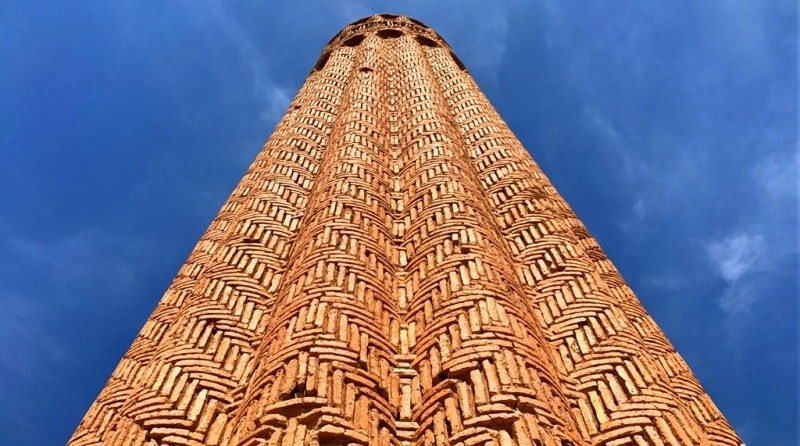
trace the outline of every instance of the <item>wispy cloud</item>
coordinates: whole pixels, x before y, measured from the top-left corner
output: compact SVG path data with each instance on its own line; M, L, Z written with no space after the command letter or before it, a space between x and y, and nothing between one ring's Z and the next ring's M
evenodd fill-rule
M270 66L268 60L256 44L252 36L229 10L227 4L211 1L206 1L203 8L196 8L194 4L189 8L195 14L205 15L222 29L223 33L239 54L243 65L249 69L252 80L253 92L261 103L261 111L259 115L263 121L273 124L280 118L285 111L291 99L289 89L285 86L278 84L270 73Z
M0 371L5 377L9 374L15 377L26 377L33 380L40 370L40 365L44 364L52 366L62 359L68 350L58 336L48 328L54 318L54 312L48 309L44 302L37 302L34 296L25 295L6 291L0 294L4 309L0 314Z
M783 154L778 154L764 159L753 169L753 178L760 187L772 197L780 199L787 197L796 196L798 192L798 168L800 165L800 155L796 147L787 149Z
M753 211L760 218L749 221L746 231L731 234L721 239L712 241L705 246L707 253L721 277L728 283L728 287L719 300L720 307L730 315L745 313L756 301L756 296L763 294L760 290L754 273L773 270L779 267L785 259L798 254L797 239L797 188L798 154L792 150L766 158L754 167L752 171L753 182L760 191L760 202L755 203Z
M745 317L750 309L761 299L767 299L767 294L759 278L764 273L774 273L784 267L786 260L798 256L797 233L797 192L798 153L793 150L787 150L764 159L752 169L751 179L759 192L760 201L753 204L752 213L759 218L748 219L744 230L731 232L726 236L706 243L706 252L716 271L727 282L727 287L718 299L719 306L730 318Z
M475 70L484 71L494 83L497 79L497 74L503 62L506 51L510 16L513 12L512 8L505 10L500 8L492 10L490 14L482 14L477 27L473 29L473 45L467 48L468 56L471 60ZM486 11L482 7L478 10Z
M713 242L707 246L707 252L716 269L723 279L729 283L734 283L757 266L764 252L765 245L764 238L760 235L743 233L730 236L724 238Z
M748 312L757 299L757 294L754 289L754 285L747 280L747 275L765 267L763 259L766 247L764 237L759 234L742 233L729 236L712 242L706 246L706 251L716 271L727 283L726 289L718 299L717 303L728 316L736 316Z
M142 306L152 306L137 299L153 278L146 276L155 252L163 252L133 236L120 236L99 228L89 228L48 238L39 233L25 234L2 227L0 238L0 256L7 261L0 263L0 303L0 376L4 384L0 388L0 423L10 433L13 444L43 444L65 440L67 434L100 384L95 378L77 383L64 377L90 377L93 370L102 370L104 374L114 363L106 357L110 345L124 332L124 343L130 342L130 332L137 329L142 319ZM33 421L38 414L53 422L49 429L37 429ZM72 416L62 415L61 411L75 412Z
M370 8L366 6L363 2L355 0L348 0L329 4L332 6L330 13L335 14L343 20L353 21L371 14Z
M133 239L112 235L96 229L87 229L52 240L36 239L24 235L7 233L0 241L0 253L22 268L37 271L36 276L22 282L14 275L12 267L0 272L0 278L4 284L0 297L4 308L0 315L0 363L6 371L18 376L34 376L40 372L42 366L55 367L70 349L69 342L58 334L69 329L70 322L64 316L78 311L84 315L99 309L121 309L133 305L132 298L143 284L137 284L142 272L149 267L149 245ZM82 299L73 299L77 293Z
M520 14L527 5L521 1L502 2L491 8L486 8L482 2L468 1L466 2L455 2L446 5L441 3L427 3L412 6L406 13L424 21L430 18L434 21L427 24L433 26L451 45L470 70L473 75L485 81L496 83L498 74L503 65L509 36L511 19L515 14Z
M632 141L636 136L624 133L618 129L617 125L595 108L585 104L583 112L584 117L603 143L599 149L603 150L609 164L615 167L623 179L630 184L634 184L646 179L649 183L657 173L634 149ZM639 198L639 212L645 212L643 198Z
M46 269L50 278L54 282L60 282L68 280L77 282L95 277L101 273L107 274L113 270L114 279L127 282L132 274L130 265L118 262L114 264L104 263L98 265L98 256L104 253L109 254L113 253L114 245L129 244L94 229L86 229L81 231L62 236L54 240L35 239L19 235L8 236L3 242L10 248L17 262L27 262L39 265L42 270Z
M265 122L270 124L274 124L282 117L291 101L293 92L287 88L279 87L275 85L261 85L260 79L256 78L254 81L255 90L263 97L267 98L264 107L259 114L260 119Z

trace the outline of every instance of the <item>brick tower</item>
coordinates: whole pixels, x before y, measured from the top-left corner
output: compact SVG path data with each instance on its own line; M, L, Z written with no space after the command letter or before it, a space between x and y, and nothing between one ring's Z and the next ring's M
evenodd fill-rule
M740 440L594 240L501 119L444 40L430 28L411 18L380 14L352 23L330 41L275 131L196 246L70 440L69 445L526 445L742 445Z

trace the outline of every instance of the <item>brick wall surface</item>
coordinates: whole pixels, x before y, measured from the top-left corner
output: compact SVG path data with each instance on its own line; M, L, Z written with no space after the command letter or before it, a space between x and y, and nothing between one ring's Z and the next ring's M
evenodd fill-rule
M69 445L499 445L552 446L585 445L739 445L743 444L594 240L489 103L445 41L431 29L410 18L379 14L350 24L330 42L274 132L187 260L70 440Z

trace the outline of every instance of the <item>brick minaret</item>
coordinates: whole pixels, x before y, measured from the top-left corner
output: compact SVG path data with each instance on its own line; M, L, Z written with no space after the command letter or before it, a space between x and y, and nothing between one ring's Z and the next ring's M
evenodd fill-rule
M501 445L741 445L740 440L597 244L493 108L444 40L430 28L408 17L380 15L359 20L343 29L327 46L282 120L180 271L70 440L71 445Z

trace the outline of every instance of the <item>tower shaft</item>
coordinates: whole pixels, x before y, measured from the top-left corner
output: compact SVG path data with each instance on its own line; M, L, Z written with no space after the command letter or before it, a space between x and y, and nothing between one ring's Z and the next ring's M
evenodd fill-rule
M382 15L365 18L345 28L330 42L278 126L198 244L73 435L70 445L302 445L306 444L419 445L741 445L740 440L594 240L490 104L444 40L429 28L410 18Z

